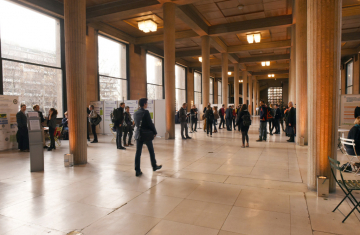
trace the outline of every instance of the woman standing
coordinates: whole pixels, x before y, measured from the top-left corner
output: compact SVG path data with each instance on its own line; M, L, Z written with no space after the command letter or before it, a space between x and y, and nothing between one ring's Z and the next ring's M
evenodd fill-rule
M214 114L212 110L210 104L209 106L208 104L207 109L205 113L205 115L207 130L207 134L208 136L210 131L210 137L212 137L212 127L214 120Z
M49 111L48 121L49 133L51 142L50 144L50 148L49 146L48 151L52 151L52 149L56 149L54 136L56 127L56 118L58 113L56 109L52 108Z
M195 105L193 105L191 111L190 109L191 123L191 129L193 132L197 132L197 123L198 119L197 114L198 116L198 110ZM195 129L194 127L195 124Z
M242 135L242 143L243 143L241 147L245 149L245 138L247 143L246 146L247 147L249 147L249 142L248 131L251 124L251 119L250 114L247 109L247 105L245 104L243 104L240 111L238 121Z
M214 126L214 133L217 133L217 127L216 129L217 121L219 118L218 109L217 111L217 106L214 106L213 108L214 118L213 122Z
M96 126L95 122L98 116L97 112L94 109L94 105L90 105L89 108L90 111L89 118L91 126L91 129L94 136L94 140L90 143L98 143L98 141L96 131Z

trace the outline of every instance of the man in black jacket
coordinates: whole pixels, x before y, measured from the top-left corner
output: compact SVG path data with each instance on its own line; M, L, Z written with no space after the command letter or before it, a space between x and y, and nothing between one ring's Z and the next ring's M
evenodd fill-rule
M279 106L280 105L275 105L275 117L274 121L275 133L273 134L280 134L280 126L281 112Z
M179 113L179 117L181 125L181 135L183 140L190 139L191 139L188 134L187 117L187 104L185 103L182 104L184 105L180 108ZM185 136L184 134L185 131Z
M43 135L43 147L46 148L47 148L46 143L45 136L44 127L43 129L43 124L45 120L44 116L43 118L43 114L40 110L40 106L38 104L34 104L36 105L33 105L33 110L36 112L38 112L40 119L41 125L40 125L42 129Z
M126 106L125 109L124 118L124 122L126 125L125 124L123 129L124 133L123 140L123 145L126 146L133 146L133 143L132 145L131 141L133 134L133 128L134 122L131 117L130 110L129 106ZM126 139L128 135L128 143L126 143Z
M288 126L289 126L288 130L288 134L290 137L290 139L286 141L291 142L295 142L294 139L294 137L296 129L296 111L294 107L292 102L289 102L288 107L289 105L289 113L287 119L288 117Z
M227 110L226 108L226 122L227 130L229 131L233 130L231 129L232 125L232 118L233 114L232 108L231 104Z
M117 149L124 150L126 150L126 148L122 146L122 135L123 127L124 115L124 111L125 103L121 103L119 109L118 107L119 116L115 122L114 121L114 125L116 128L116 133L117 133L116 137Z
M140 167L141 154L142 150L143 144L146 144L148 148L150 156L151 163L153 170L154 171L158 170L162 168L162 165L157 165L156 162L153 144L152 140L148 141L145 141L141 140L140 135L140 127L144 130L150 130L154 133L154 138L157 134L157 133L156 129L151 119L150 113L147 109L146 111L148 98L141 98L139 101L139 106L140 106L139 110L134 113L134 119L136 128L135 133L136 146L135 163L135 167L136 175L137 177L142 175L142 173Z
M260 117L260 122L259 135L259 139L255 141L258 141L256 142L266 141L267 135L267 115L267 107L265 105L264 101L260 101L259 113Z
M29 151L29 140L27 124L27 118L25 114L26 109L26 105L25 104L21 104L21 110L16 114L16 118L18 127L17 136L16 134L18 145L18 149L19 147L20 151Z

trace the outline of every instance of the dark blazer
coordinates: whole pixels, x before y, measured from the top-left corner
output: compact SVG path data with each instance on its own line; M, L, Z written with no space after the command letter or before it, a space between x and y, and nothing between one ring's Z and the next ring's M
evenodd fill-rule
M68 127L68 117L67 119L66 117L62 119L62 126L63 128Z
M281 112L279 108L276 109L275 119L281 119Z
M123 124L124 118L124 109L121 107L119 107L118 110L119 110L121 114L120 119L115 122L114 125L115 127L119 127L120 124Z
M49 127L50 127L54 129L56 128L56 115L52 115L51 119L50 120L49 119L47 124L48 126Z
M214 120L214 116L213 111L212 109L207 109L209 110L206 110L205 114L205 118L206 118L208 122L212 122Z
M347 140L348 139L356 140L355 141L355 149L357 154L359 155L360 153L360 126L353 126L350 130L348 134ZM355 155L355 153L353 147L354 146L345 145L346 149L346 152L350 155Z
M296 111L294 107L290 107L292 108L288 111L288 124L291 124L292 127L296 126Z
M21 111L19 111L16 115L16 117L18 128L27 128L27 118L25 114Z
M38 111L38 112L40 119L40 120L42 124L45 120L43 116L43 113L40 111Z
M193 109L190 110L191 118L193 121L197 120L198 116L197 118L197 114L194 113L199 111L198 110L197 108Z
M187 120L186 121L187 117L187 113L186 108L185 110L182 106L179 111L179 121L182 122L186 122Z
M151 119L151 117L149 111L144 109L145 108L141 108L136 112L134 114L134 119L136 128L135 132L135 136L134 136L136 140L138 139L140 130L140 122L142 119L142 128L144 129L148 129L153 131L154 135L157 135L157 132L155 127Z
M241 131L247 131L249 130L249 126L243 126L243 116L247 114L250 116L250 114L247 109L246 110L239 112L238 117L238 124L240 127Z
M227 110L226 108L226 119L232 119L232 115L233 117L232 113L233 115L232 109L228 108Z

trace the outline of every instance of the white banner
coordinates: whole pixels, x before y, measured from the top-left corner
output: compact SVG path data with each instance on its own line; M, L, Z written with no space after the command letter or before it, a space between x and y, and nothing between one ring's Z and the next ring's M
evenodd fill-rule
M116 101L104 101L104 119L103 117L104 126L103 124L104 130L104 134L111 134L110 125L111 124L112 124L111 116L110 116L114 109L118 108L118 102Z
M19 100L18 96L14 96L0 95L0 150L16 149L18 145L16 138L17 128L16 115L19 110Z

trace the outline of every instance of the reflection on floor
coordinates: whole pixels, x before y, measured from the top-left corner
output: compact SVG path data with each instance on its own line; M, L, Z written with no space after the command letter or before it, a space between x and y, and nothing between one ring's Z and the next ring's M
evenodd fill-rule
M200 129L192 135L192 140L181 141L178 124L176 141L157 138L154 144L158 163L163 165L163 169L158 172L152 172L148 151L144 148L142 159L143 177L135 178L134 163L135 148L131 147L124 151L117 150L111 136L100 136L98 144L88 144L88 164L71 168L63 168L63 155L68 152L67 141L62 141L62 146L53 152L45 152L45 173L29 173L29 154L15 151L1 152L0 157L0 234L65 234L76 229L86 235L94 234L159 235L178 235L182 234L191 235L246 235L268 234L275 235L289 234L296 235L359 234L360 214L352 214L343 225L341 221L351 208L348 203L343 203L339 211L331 212L343 197L343 193L339 190L327 199L317 198L314 192L308 191L306 186L307 148L287 143L284 134L269 137L267 142L256 143L258 123L254 121L250 131L250 148L240 149L241 133L221 130L210 138ZM346 159L339 153L339 159ZM349 177L355 177L350 174L345 175Z

